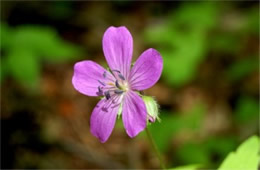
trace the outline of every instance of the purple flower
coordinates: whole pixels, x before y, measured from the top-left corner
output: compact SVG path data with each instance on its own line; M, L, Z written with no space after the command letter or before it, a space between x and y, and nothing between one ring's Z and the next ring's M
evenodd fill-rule
M74 74L72 80L72 82L76 90L83 94L90 96L103 96L94 109L92 113L90 123L91 133L98 138L102 143L106 142L114 127L117 115L122 114L123 123L127 133L131 137L135 137L140 132L146 128L147 118L147 112L145 104L138 91L141 91L151 87L157 82L160 77L162 71L163 65L162 57L160 56L159 52L151 48L143 52L131 69L131 64L133 48L133 40L131 35L127 28L123 26L119 27L109 27L104 34L103 39L103 49L105 57L110 69L106 70L101 66L93 61L87 60L76 63L74 67Z

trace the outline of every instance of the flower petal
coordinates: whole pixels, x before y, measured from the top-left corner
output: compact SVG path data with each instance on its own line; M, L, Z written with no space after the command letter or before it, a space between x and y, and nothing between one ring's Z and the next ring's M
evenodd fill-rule
M147 113L146 108L144 102L141 97L138 96L135 92L131 91L129 91L126 95L124 99L122 115L123 123L127 133L130 137L134 137L140 132L145 129L146 125Z
M74 74L72 79L72 83L75 89L81 93L90 96L98 96L98 86L100 86L101 85L99 81L105 81L105 79L103 75L106 70L101 66L93 61L85 60L86 61L77 62L74 66ZM113 78L112 75L108 72L106 72L110 78Z
M109 137L111 134L115 124L116 119L120 104L118 105L111 106L110 103L111 105L112 100L106 100L105 98L100 101L99 102L94 109L91 116L90 123L91 133L99 139L102 143L106 142Z
M123 26L119 27L109 27L104 34L103 39L103 49L105 57L109 66L112 70L117 70L121 72L125 78L127 78L129 73L131 64L133 48L133 40L131 35L127 28Z
M152 86L158 81L161 75L163 66L163 61L161 56L157 50L151 48L143 52L136 62L131 71L129 79L131 85L131 89L134 90L144 90L151 87Z

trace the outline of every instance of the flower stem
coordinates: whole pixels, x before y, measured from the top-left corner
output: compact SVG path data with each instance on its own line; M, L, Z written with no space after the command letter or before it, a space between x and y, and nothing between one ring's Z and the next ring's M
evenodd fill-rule
M147 136L150 143L153 148L154 152L155 152L158 159L160 163L160 165L162 169L166 169L162 158L159 150L158 149L157 145L156 145L152 136L149 129L148 130L148 126L145 131L146 131Z

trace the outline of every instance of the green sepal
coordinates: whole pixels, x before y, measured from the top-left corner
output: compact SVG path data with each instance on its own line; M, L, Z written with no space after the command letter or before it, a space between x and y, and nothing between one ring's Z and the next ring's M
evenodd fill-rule
M147 122L149 125L150 121L148 120L152 119L153 121L151 122L155 122L155 120L156 120L160 121L159 114L159 106L154 98L150 96L143 96L145 95L141 96L145 104L148 115L147 118Z

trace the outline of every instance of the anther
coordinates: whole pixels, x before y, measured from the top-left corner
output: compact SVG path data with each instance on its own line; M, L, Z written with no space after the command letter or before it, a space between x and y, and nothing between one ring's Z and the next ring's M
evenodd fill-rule
M120 73L120 71L118 70L110 70L118 73Z
M122 94L124 91L117 89L113 91L117 94Z
M120 79L125 80L124 76L120 73L118 75Z
M106 71L104 71L103 76L105 79L106 77Z
M118 80L116 80L115 83L116 87L120 89L121 89L121 87L118 82Z
M111 97L109 93L109 91L105 91L104 94L107 100Z
M105 86L107 85L103 82L99 80L98 81L101 85Z
M98 86L98 92L101 93L103 92L100 86Z
M119 70L110 70L116 72L117 72L120 79L125 80L124 76L123 76Z

